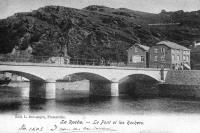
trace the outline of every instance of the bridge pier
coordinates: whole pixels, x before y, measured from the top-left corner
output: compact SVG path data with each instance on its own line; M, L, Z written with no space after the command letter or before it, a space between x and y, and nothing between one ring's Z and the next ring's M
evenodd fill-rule
M119 83L117 82L111 82L111 96L119 96Z
M103 96L110 96L110 83L106 81L97 81L91 80L90 83L90 95Z
M46 94L44 98L45 99L55 99L56 97L56 81L54 80L50 80L52 81L45 81L45 86Z
M33 80L31 81L30 82L30 88L29 97L31 98L35 98L50 99L55 99L56 97L56 82L55 80L51 80L41 81Z
M119 85L118 87L119 83L117 82L113 82L97 81L90 81L90 95L106 96L119 96Z

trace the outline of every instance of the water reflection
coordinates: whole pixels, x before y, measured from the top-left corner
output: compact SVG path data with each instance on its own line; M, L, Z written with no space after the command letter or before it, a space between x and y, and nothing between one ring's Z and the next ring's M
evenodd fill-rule
M139 114L168 113L166 114L175 113L200 113L200 100L190 100L170 98L166 98L152 97L145 98L127 97L129 96L121 97L103 97L91 96L83 97L79 96L73 97L66 97L62 99L50 100L38 99L30 99L21 95L23 95L19 90L24 90L19 87L6 87L2 86L4 87L0 87L0 113L31 112L49 112L77 114Z
M20 110L21 106L21 102L15 101L12 102L8 101L10 102L1 101L0 106L0 112L4 112L11 111L11 110L14 111Z
M47 103L47 100L43 99L31 98L29 100L29 110L31 111L35 111L44 110Z

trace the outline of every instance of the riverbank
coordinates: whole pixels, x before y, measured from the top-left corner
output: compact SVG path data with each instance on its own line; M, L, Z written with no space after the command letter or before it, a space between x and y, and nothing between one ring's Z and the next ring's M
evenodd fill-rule
M200 77L200 71L196 70L189 71L185 70L175 70L173 71L169 71L166 76L165 83L161 84L159 84L159 96L162 97L170 97L179 98L196 99L200 99L200 78L197 77Z

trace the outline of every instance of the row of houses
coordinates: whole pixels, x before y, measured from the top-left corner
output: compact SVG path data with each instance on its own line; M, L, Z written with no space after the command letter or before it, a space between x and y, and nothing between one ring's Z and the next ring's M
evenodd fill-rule
M137 43L128 49L128 66L136 67L153 68L162 68L179 69L183 70L184 69L190 69L190 49L189 49L178 44L173 42L167 41L161 41L150 47L145 46Z
M191 50L185 47L173 42L167 41L161 41L150 47L140 44L137 43L135 44L127 50L128 54L127 63L127 65L133 67L152 68L161 68L182 69L190 69L191 64L190 63L190 54ZM20 49L16 46L12 51L10 54L11 55L17 56L21 55L27 57L31 56L33 51L32 47L28 45L28 48L24 50L18 50ZM48 61L54 62L59 61L59 65L60 64L60 60L59 59L58 61L56 57L51 57ZM51 60L55 60L56 61L53 61ZM195 52L198 53L200 52Z

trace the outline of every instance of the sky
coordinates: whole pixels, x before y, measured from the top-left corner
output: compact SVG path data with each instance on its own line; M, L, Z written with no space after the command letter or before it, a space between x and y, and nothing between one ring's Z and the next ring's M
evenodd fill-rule
M159 13L163 8L167 11L178 11L176 10L193 11L200 10L200 0L0 0L0 19L5 18L14 14L14 13L21 12L28 12L39 8L48 5L56 5L80 9L90 5L102 5L114 8L129 8L129 9L141 11L155 13Z

